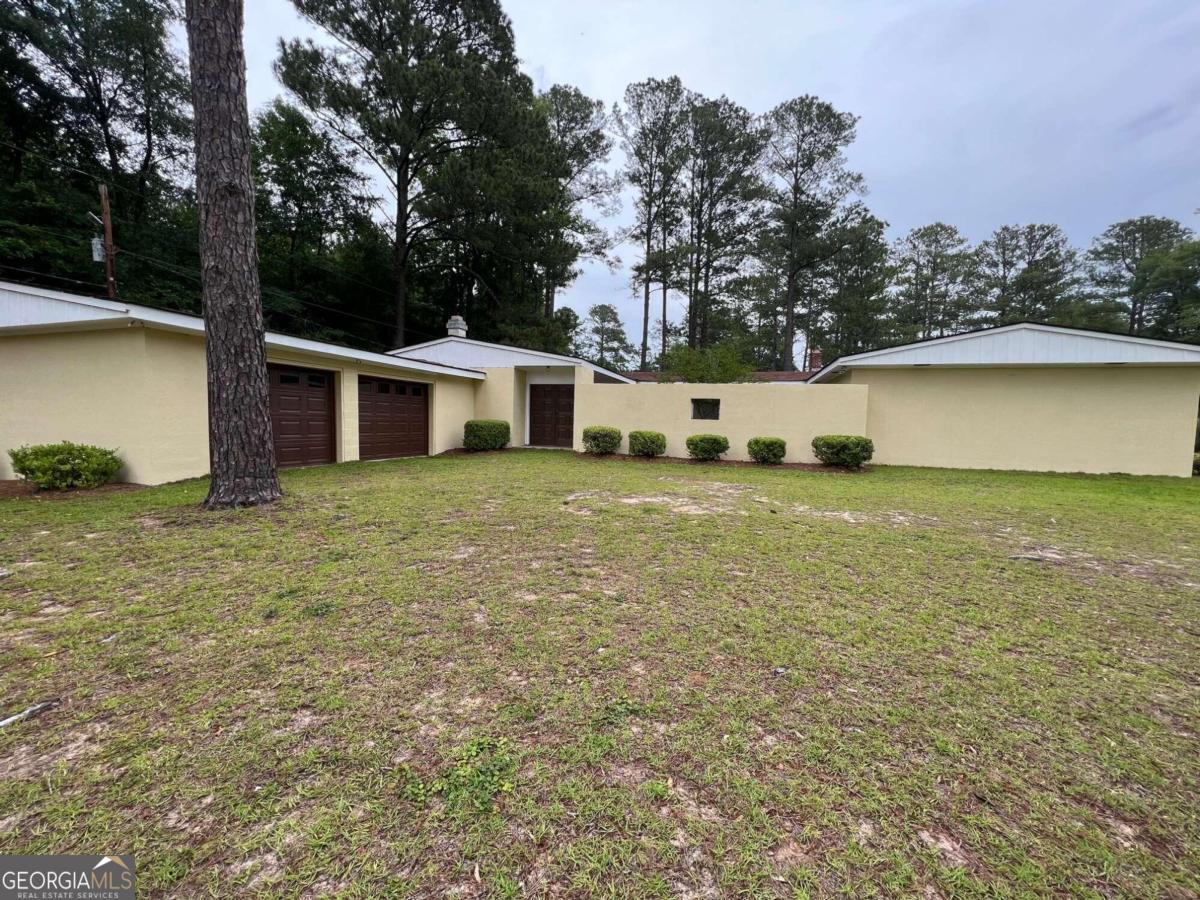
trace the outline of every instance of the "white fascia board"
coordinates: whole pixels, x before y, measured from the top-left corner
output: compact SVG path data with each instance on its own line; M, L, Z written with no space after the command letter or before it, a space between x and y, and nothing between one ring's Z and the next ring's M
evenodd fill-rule
M506 368L511 367L556 365L587 368L592 371L602 373L624 383L633 383L632 379L579 358L537 350L528 349L458 337L447 336L437 339L388 351L388 355L402 358L423 357L432 357L445 363L451 360L458 364L482 368Z
M38 331L57 331L138 325L203 336L205 330L202 318L188 314L70 294L17 284L0 283L0 333L28 333ZM399 371L451 376L473 380L485 380L484 373L461 367L431 362L398 359L394 356L266 331L265 341L267 348L291 350L337 359L366 363Z
M1200 365L1200 346L1078 329L1029 323L1017 324L957 335L843 357L835 360L809 379L809 383L822 382L851 368L906 367L1040 367L1118 365L1152 366L1173 365Z

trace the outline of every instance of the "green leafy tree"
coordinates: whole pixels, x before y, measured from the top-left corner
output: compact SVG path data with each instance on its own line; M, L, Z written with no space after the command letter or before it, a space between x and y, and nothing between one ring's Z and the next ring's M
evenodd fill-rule
M1129 292L1142 309L1144 318L1144 333L1154 337L1200 343L1200 241L1187 241L1170 249L1149 253L1141 258Z
M394 343L405 344L412 253L424 242L437 240L445 228L454 224L450 205L429 202L427 180L435 173L446 174L451 158L488 141L514 106L513 93L529 93L528 81L518 73L510 22L496 0L348 0L334 4L319 0L294 0L298 11L337 39L334 49L299 39L281 43L276 72L287 89L326 126L358 149L380 172L394 197L390 215L393 241Z
M178 8L169 0L17 0L6 9L0 24L20 37L43 78L63 99L69 114L61 122L74 133L70 146L86 169L99 168L114 187L129 194L114 196L114 203L138 224L143 220L151 193L159 191L188 157L191 132L189 85L184 64L169 40L170 29L179 22Z
M353 156L325 130L317 128L299 109L277 98L258 114L254 124L252 151L260 229L285 241L288 256L294 258L299 251L307 249L320 253L349 228L349 224L370 213L364 178L356 169Z
M1146 257L1170 251L1190 238L1192 232L1174 219L1147 215L1112 224L1094 241L1087 255L1093 282L1103 295L1127 307L1127 329L1130 334L1140 334L1147 326L1146 311L1141 296L1132 289L1142 262Z
M978 280L978 257L965 237L953 226L938 222L911 231L897 242L895 249L897 280L896 300L893 314L899 335L906 340L919 340L955 333L970 324L975 314L976 285Z
M579 355L591 359L599 365L618 370L627 368L634 357L635 350L628 340L624 326L615 307L610 304L598 304L590 307L579 349Z
M885 233L887 225L860 206L854 206L836 227L831 237L839 251L818 268L823 300L824 315L812 330L811 344L806 349L805 368L812 368L811 349L821 347L826 363L837 357L878 348L891 338L888 312L891 299L889 291L895 276L895 269Z
M754 370L751 362L747 359L743 348L735 341L725 341L713 346L702 348L692 348L683 343L669 348L661 364L662 376L667 379L677 379L691 383L726 383L746 381Z
M838 252L838 247L830 238L830 231L847 197L864 189L861 175L850 170L844 152L855 138L857 118L807 94L781 104L768 113L763 121L768 134L764 159L769 188L770 229L764 237L775 246L769 258L782 269L784 314L783 369L793 369L797 327L797 307L801 299L802 274ZM809 346L812 342L812 330L819 318L816 309L801 315L801 329Z
M623 178L635 191L635 221L630 235L641 247L642 259L634 268L634 280L643 292L643 313L640 366L644 370L648 363L651 322L650 306L652 285L657 280L661 286L662 318L666 321L668 292L675 256L669 249L672 235L679 222L678 190L688 151L688 114L693 99L677 76L666 79L649 79L629 85L625 91L623 105L614 106L613 120L621 137L626 160Z
M1033 224L1022 226L1002 226L980 246L980 282L983 292L983 306L993 324L1007 324L1020 321L1032 321L1074 324L1070 310L1077 309L1078 291L1081 284L1078 255L1061 229L1053 224Z
M545 315L552 316L556 292L579 272L572 267L580 260L588 259L608 262L613 243L610 234L594 220L593 214L611 215L619 209L620 179L605 169L613 144L609 133L610 121L603 102L589 98L576 88L568 85L554 85L538 99L544 108L551 141L553 174L560 181L563 225L554 235L563 243L563 253L557 264L552 259L546 267Z
M689 113L688 154L682 177L684 279L682 287L688 301L687 342L693 349L717 343L726 337L733 291L762 227L761 202L763 195L760 162L766 135L747 110L723 96L715 100L695 98Z

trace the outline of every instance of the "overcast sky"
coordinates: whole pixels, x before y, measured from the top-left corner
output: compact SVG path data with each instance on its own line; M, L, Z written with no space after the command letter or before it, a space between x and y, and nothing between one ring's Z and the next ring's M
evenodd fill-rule
M524 68L539 89L566 82L611 106L631 81L678 74L688 88L712 96L725 94L758 114L793 96L812 93L862 118L849 160L866 178L869 208L890 225L891 237L938 219L956 225L972 240L982 240L998 225L1054 221L1081 247L1113 221L1143 214L1169 215L1200 231L1200 47L1200 3L1195 0L691 0L504 0ZM249 93L252 111L282 91L270 70L279 37L314 34L286 0L247 0L246 22ZM592 266L558 301L582 313L599 301L616 304L632 336L640 333L641 304L630 291L628 269L637 251L623 246L621 271ZM612 227L628 222L627 212L608 221Z

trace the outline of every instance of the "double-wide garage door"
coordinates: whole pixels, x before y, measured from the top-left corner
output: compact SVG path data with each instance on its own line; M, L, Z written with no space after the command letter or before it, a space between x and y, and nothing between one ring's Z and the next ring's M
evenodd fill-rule
M336 462L336 442L334 389L336 377L334 372L276 364L269 365L270 405L277 461L280 466L303 466ZM360 458L368 460L428 454L428 386L420 383L361 376L358 381Z

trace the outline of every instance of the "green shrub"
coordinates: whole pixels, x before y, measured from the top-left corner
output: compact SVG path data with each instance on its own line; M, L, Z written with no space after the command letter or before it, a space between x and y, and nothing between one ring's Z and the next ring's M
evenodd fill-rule
M686 444L689 455L694 459L706 461L714 460L729 450L729 441L725 436L710 434L698 434L690 436L686 439Z
M62 490L97 487L112 480L122 465L115 451L91 445L63 443L26 446L10 450L9 454L15 472L41 489Z
M621 447L622 433L619 429L609 426L589 426L584 428L582 433L583 443L586 452L598 455L605 455L614 453Z
M872 440L864 436L848 435L823 435L813 438L812 445L813 453L824 465L837 466L856 470L872 458L874 449Z
M638 430L629 432L629 451L632 455L648 457L662 456L666 451L666 437L662 432Z
M762 464L778 464L782 462L786 453L786 443L784 439L775 437L754 437L747 442L748 455L756 462Z
M510 442L510 426L507 421L490 419L467 420L464 430L464 446L467 450L476 451L496 450L504 448Z
M1194 456L1193 467L1193 475L1200 476L1200 453L1196 453ZM632 440L632 433L631 438Z

